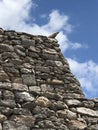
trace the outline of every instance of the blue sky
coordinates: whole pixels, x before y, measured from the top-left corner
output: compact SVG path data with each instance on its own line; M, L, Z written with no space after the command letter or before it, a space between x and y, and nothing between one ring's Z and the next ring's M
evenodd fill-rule
M16 0L18 1L10 0L0 0L0 26L5 29L9 29L18 31L22 31L33 34L49 35L54 32L59 31L60 32L58 36L57 37L58 42L59 40L60 47L65 57L66 58L67 58L71 68L71 70L75 76L79 79L80 82L84 92L87 98L91 98L98 97L98 56L97 52L98 44L98 14L97 16L98 8L98 0Z

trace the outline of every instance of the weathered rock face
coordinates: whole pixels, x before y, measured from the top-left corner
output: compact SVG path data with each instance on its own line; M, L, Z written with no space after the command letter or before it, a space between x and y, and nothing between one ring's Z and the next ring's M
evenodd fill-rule
M29 34L12 31L5 31L2 29L0 29L0 130L38 130L36 129L45 130L98 130L98 99L94 99L90 100L86 99L83 93L79 82L74 76L71 72L67 61L62 54L60 50L59 45L55 39L50 37L42 36L34 36Z

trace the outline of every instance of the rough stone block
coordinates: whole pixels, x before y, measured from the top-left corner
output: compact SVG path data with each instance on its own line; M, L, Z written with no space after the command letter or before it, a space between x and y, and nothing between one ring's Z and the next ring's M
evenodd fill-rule
M15 96L17 102L21 102L34 101L34 97L27 92L17 92L16 91Z
M24 74L22 75L23 83L30 86L35 85L36 85L35 75L31 74Z

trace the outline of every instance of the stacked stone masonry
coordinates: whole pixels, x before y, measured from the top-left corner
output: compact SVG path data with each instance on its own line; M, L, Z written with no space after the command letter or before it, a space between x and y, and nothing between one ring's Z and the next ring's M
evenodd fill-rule
M62 54L58 43L56 39L44 36L39 36L41 35L36 36L24 33L12 31L7 31L0 28L0 130L98 130L98 98L92 99L86 99L79 82L74 76L71 72L67 61Z

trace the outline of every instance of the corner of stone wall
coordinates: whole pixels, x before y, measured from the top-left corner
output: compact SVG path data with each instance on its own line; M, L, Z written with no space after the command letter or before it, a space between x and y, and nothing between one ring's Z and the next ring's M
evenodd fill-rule
M16 32L12 30L4 30L0 27L0 130L32 130L40 129L41 130L45 129L50 130L98 130L98 99L87 99L83 93L82 88L79 82L71 72L69 65L67 61L62 54L57 40L53 38L39 35L33 35L21 32Z

